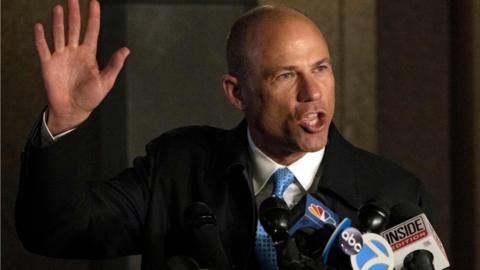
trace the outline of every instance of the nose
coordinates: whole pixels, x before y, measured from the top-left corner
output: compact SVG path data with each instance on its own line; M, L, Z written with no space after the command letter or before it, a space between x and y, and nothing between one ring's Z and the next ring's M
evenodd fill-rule
M301 76L299 84L298 99L298 101L303 102L307 102L314 101L320 98L321 96L321 91L320 86L317 81L316 83L314 76L310 74L306 74Z

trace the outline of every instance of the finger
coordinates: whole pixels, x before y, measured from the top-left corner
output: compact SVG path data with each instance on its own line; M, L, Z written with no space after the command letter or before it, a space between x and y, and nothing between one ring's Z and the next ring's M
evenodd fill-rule
M68 3L68 9L69 13L68 18L68 45L70 46L77 46L79 41L80 30L81 24L80 9L79 5L78 0L69 0Z
M96 51L100 26L100 6L98 1L96 0L92 0L91 2L90 0L89 11L89 16L87 24L87 27L84 40L84 44Z
M49 59L51 55L48 45L46 41L44 32L43 25L39 23L36 23L34 27L35 44L39 57L42 62Z
M124 47L115 52L110 59L109 62L106 67L102 70L101 75L102 79L103 77L104 85L106 86L107 90L111 89L126 59L130 52L128 48Z
M62 50L65 46L65 39L64 24L64 20L63 7L59 5L58 5L54 7L53 12L52 27L54 46L55 50Z

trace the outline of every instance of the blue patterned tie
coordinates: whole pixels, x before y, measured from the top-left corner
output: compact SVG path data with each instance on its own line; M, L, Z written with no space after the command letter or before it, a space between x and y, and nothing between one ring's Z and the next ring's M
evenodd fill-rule
M255 252L259 263L262 269L269 270L278 270L277 264L276 251L271 238L265 230L259 221L257 221L257 228L255 246ZM279 198L283 200L283 194L289 185L293 183L295 178L292 172L287 168L281 168L274 172L271 178L273 182L274 187L273 188L272 196Z

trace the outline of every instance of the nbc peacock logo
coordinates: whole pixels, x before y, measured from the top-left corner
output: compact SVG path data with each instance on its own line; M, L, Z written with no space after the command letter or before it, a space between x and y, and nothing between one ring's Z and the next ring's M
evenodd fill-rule
M319 205L312 203L308 206L308 211L313 215L320 220L325 223L329 223L335 225L336 225L336 222L332 215L327 211Z

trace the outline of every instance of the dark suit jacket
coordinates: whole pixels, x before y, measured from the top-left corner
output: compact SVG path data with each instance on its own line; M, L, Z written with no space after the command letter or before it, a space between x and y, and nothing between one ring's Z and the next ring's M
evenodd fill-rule
M28 250L48 256L67 258L106 258L134 254L143 254L142 269L161 269L168 257L179 255L191 256L202 262L198 243L194 241L193 233L184 222L183 211L191 202L202 201L209 205L216 217L222 241L230 261L238 269L253 269L255 265L253 251L257 216L255 198L252 190L251 173L245 121L233 130L224 130L203 126L181 128L165 133L148 144L146 156L135 159L133 166L112 179L104 181L92 179L92 168L95 164L95 154L88 151L88 141L96 139L88 121L74 131L50 146L41 149L30 139L22 156L22 171L16 211L16 224L19 237ZM427 207L423 186L417 179L391 162L354 147L343 138L332 123L328 142L317 189L327 194L327 204L341 217L351 217L355 223L357 210L362 203L371 198L382 198L392 205L406 201ZM423 208L428 214L431 210Z

